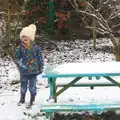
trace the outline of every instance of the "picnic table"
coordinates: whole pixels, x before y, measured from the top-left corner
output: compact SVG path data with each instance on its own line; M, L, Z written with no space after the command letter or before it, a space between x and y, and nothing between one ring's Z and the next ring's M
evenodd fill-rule
M116 86L120 87L120 80L115 80L114 77L116 76L120 76L120 62L93 62L89 63L67 63L58 65L48 66L45 68L44 73L42 76L43 78L47 78L50 89L50 99L54 99L54 102L57 102L57 97L66 90L71 87L89 87L93 89L96 86ZM56 80L60 81L60 80L64 78L64 83L57 84ZM68 78L73 79L69 82L65 81L65 78ZM89 79L85 82L84 83L84 78L88 77L87 78ZM63 87L58 91L57 92L57 87ZM101 77L105 79L106 79L106 81L102 81Z
M53 99L55 103L41 104L40 111L46 113L46 120L52 120L55 112L68 112L73 111L71 112L80 111L95 111L114 110L120 110L120 102L116 103L115 102L111 103L94 103L84 104L80 102L79 104L63 103L58 103L56 98L66 90L71 87L89 87L92 89L95 87L113 86L117 86L120 87L120 66L120 62L97 62L93 63L67 63L59 65L47 66L44 71L44 73L42 76L43 78L47 78L49 84L50 90L50 99ZM58 91L57 92L57 87L63 87ZM67 79L71 79L70 81ZM117 77L118 79L115 78Z

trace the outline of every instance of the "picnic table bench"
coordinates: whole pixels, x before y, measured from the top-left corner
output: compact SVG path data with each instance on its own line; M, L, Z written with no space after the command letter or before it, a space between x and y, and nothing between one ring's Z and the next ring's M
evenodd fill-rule
M63 112L78 112L89 111L98 113L104 111L110 110L114 111L116 110L120 110L120 103L110 103L112 104L108 103L94 104L72 104L74 103L70 104L62 104L52 103L50 104L45 104L40 106L40 112L45 112L46 114L45 113L46 120L52 120L53 118L54 113Z
M117 77L119 78L120 74L120 62L97 62L95 63L68 63L59 65L51 66L46 67L42 76L43 78L47 78L50 89L50 99L53 99L55 103L46 104L42 104L41 107L40 111L46 113L46 119L49 120L52 113L56 112L75 111L83 111L87 110L93 111L108 110L113 109L111 110L120 109L120 103L108 104L90 104L86 105L79 103L81 104L61 104L57 103L57 97L61 94L66 90L71 87L89 87L93 89L94 87L103 86L116 86L120 87L120 79L118 79L114 78ZM57 87L63 87L58 91L57 92ZM64 82L60 82L62 78ZM68 79L71 79L69 82ZM87 80L84 78L88 78ZM104 77L104 81L103 79Z

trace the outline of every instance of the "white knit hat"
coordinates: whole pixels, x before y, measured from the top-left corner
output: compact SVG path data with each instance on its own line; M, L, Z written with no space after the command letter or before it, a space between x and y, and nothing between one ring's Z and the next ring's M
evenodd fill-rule
M36 26L34 24L30 24L29 26L23 28L20 33L20 38L21 40L22 36L26 36L27 37L32 41L34 41L35 37L36 30Z

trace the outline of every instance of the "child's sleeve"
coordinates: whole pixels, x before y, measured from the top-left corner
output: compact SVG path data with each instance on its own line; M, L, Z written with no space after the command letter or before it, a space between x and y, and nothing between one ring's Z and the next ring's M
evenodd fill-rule
M22 57L20 47L19 45L15 50L15 58L16 64L25 69L27 69L27 68L22 62Z
M37 56L39 64L39 68L41 73L43 72L44 62L40 48L38 46Z
M19 62L21 58L20 46L18 46L15 50L15 59L18 64L18 60Z

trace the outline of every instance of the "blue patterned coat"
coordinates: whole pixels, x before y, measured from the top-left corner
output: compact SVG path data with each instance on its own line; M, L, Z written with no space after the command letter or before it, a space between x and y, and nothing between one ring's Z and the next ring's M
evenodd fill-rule
M23 43L21 43L15 50L15 58L18 64L20 69L20 73L24 75L34 74L38 74L42 73L44 62L43 64L43 60L40 48L36 44L32 44L30 48L29 48Z

